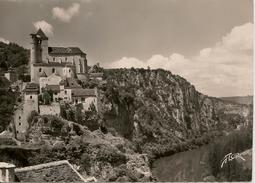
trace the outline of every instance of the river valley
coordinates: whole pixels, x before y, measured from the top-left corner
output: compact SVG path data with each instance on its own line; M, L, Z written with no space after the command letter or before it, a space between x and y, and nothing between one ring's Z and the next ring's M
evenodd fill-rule
M207 166L206 165L204 161L205 161L207 154L208 144L197 149L192 150L178 153L171 156L163 157L158 159L153 163L152 170L153 174L158 180L159 181L169 181L167 182L174 181L203 181L203 177L205 176Z

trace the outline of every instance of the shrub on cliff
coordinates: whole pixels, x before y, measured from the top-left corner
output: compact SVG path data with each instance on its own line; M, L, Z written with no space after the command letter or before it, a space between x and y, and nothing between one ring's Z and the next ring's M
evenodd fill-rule
M121 164L125 164L127 162L127 158L123 153L116 151L116 149L108 147L109 146L101 146L101 147L98 152L96 156L96 159L99 161L108 162L115 166L117 166Z

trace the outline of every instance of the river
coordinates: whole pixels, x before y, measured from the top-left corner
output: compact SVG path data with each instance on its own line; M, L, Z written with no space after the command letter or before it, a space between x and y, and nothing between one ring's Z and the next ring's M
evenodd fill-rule
M204 161L205 161L208 147L208 144L197 149L192 150L179 153L169 156L160 158L156 160L153 164L152 169L152 173L158 180L159 181L165 181L169 182L174 181L203 181L203 175L205 172L206 167Z

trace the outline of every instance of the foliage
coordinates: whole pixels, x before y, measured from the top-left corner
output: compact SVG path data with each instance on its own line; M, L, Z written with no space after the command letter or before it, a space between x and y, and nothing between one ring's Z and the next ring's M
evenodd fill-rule
M117 166L121 164L123 164L127 162L127 160L126 156L122 153L115 150L114 149L107 146L104 146L99 149L99 152L98 152L96 157L98 161L102 161L111 163L112 165Z
M6 129L6 128L9 124L12 119L16 98L17 97L16 93L15 93L11 91L0 90L0 132L1 132Z
M29 50L26 49L14 43L4 44L6 43L0 42L0 68L5 70L7 65L7 69L19 67L19 66L28 64L29 58Z
M32 111L31 111L30 115L29 115L27 120L29 125L30 126L35 117L38 116L38 112L34 110Z
M50 89L49 91L44 91L42 97L45 105L49 105L53 100L53 93Z
M209 153L209 164L212 170L213 175L222 181L250 181L251 173L251 172L244 171L238 163L234 160L230 162L229 162L222 168L220 168L222 160L223 160L224 156L228 154L229 153L240 153L248 149L252 148L252 130L250 129L241 129L243 130L233 132L224 138L224 140L220 140L215 142L210 148Z

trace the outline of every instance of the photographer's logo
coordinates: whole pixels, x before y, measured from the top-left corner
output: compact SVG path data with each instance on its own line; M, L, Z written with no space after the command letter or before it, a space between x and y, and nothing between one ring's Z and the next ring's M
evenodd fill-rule
M241 156L241 154L240 153L236 153L232 154L234 153L230 153L226 155L225 155L223 159L221 164L221 168L223 168L224 164L226 164L226 163L235 159L239 158L244 161L246 160Z

